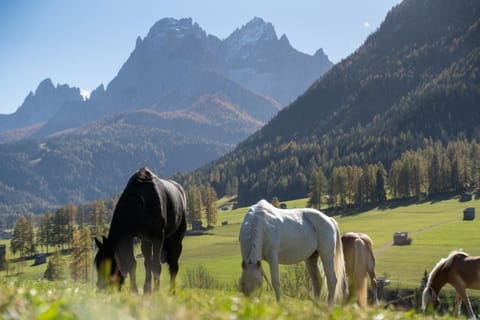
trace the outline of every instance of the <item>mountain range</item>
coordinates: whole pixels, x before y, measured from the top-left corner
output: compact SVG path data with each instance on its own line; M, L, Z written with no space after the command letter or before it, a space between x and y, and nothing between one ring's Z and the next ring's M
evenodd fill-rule
M120 191L133 171L142 165L150 166L162 176L172 175L186 187L193 185L212 185L220 197L225 194L228 186L238 185L238 205L248 205L262 198L270 199L276 196L283 200L307 196L308 178L313 169L321 168L328 177L333 168L340 165L363 165L380 162L386 169L404 152L460 139L480 141L480 2L472 0L404 0L388 13L383 23L356 51L324 73L319 72L305 90L285 97L273 95L295 87L297 74L289 74L293 82L282 90L278 88L290 77L281 78L292 68L301 75L307 69L296 65L304 56L312 63L326 58L320 50L312 57L294 51L285 37L271 36L272 26L257 17L222 40L207 34L189 19L163 19L153 26L145 39L138 38L132 54L106 88L99 86L87 101L68 101L43 124L22 127L25 136L36 138L0 144L0 210L29 210L66 202L80 202L114 194ZM271 66L278 60L287 61L281 66ZM278 53L270 62L264 58ZM256 83L262 79L270 79L262 85Z
M278 38L272 25L256 17L223 40L207 33L189 18L181 19L164 18L154 24L144 38L137 37L134 49L115 77L105 88L102 84L92 91L88 99L83 98L79 89L64 85L54 86L50 79L43 80L34 93L30 93L15 113L0 116L0 193L0 204L11 207L16 205L37 208L68 202L82 202L113 194L120 191L129 175L140 166L147 165L160 175L165 176L193 169L224 154L271 119L281 108L297 98L332 65L320 48L314 55L304 54L293 48L285 35Z
M153 25L145 38L137 38L135 48L116 76L108 85L106 89L101 85L91 93L90 99L83 101L77 88L77 97L70 97L58 93L61 107L50 107L39 120L46 121L32 136L37 137L44 137L63 130L76 128L115 113L143 109L149 109L168 113L167 119L183 120L185 110L206 101L205 96L216 96L217 101L222 100L224 105L234 106L233 115L238 116L238 112L244 114L241 118L248 128L267 121L280 110L281 106L288 104L304 91L312 82L320 77L332 64L320 48L313 56L299 52L292 47L284 34L279 40L272 25L259 18L255 18L223 40L208 34L190 19L179 19L165 18ZM0 132L8 129L25 127L25 122L17 121L15 117L33 98L38 100L43 97L31 94L17 112L8 118L8 125L0 125ZM36 110L42 110L43 100L37 103ZM238 142L240 138L235 138L232 143Z
M444 144L457 139L480 139L480 2L469 0L450 1L404 0L390 11L377 31L371 34L354 53L334 66L299 98L278 113L268 124L244 141L232 152L196 171L175 177L185 184L213 184L221 197L225 192L226 186L238 180L238 200L240 205L248 205L262 198L270 199L276 196L283 200L307 196L308 190L308 177L313 168L321 168L328 176L334 166L347 165L363 165L380 162L386 168L405 151L419 149L438 141Z

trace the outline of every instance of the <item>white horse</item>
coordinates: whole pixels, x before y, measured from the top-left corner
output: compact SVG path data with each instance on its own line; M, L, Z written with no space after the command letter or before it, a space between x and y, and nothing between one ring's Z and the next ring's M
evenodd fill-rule
M241 291L248 296L261 285L264 274L261 265L261 259L269 263L272 282L277 301L280 300L279 264L294 264L305 260L306 269L312 280L315 298L320 297L320 274L317 263L319 255L322 260L328 294L328 302L331 307L334 302L344 298L348 286L347 282L341 238L338 226L335 220L314 209L307 208L301 209L279 209L262 199L255 205L249 208L241 227L239 236L242 258L242 275L240 281ZM325 294L325 284L321 293Z

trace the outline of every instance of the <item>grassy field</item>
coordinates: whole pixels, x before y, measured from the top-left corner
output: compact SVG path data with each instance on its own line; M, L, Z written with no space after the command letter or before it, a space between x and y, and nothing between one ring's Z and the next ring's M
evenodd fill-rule
M413 288L418 287L425 270L430 271L439 259L448 255L450 251L461 249L472 255L480 255L480 220L463 221L463 208L472 207L480 208L480 199L468 202L460 202L456 199L450 199L436 202L428 202L406 206L398 206L394 208L376 209L363 213L354 215L336 216L341 232L354 231L367 233L373 238L377 261L377 276L387 276L395 286ZM187 237L184 244L185 249L182 259L184 266L202 262L216 277L222 280L232 281L239 277L241 260L238 239L239 228L247 209L241 208L231 211L219 213L219 221L228 221L229 225L217 227L209 231L211 235L196 237ZM408 246L393 246L393 233L399 231L406 231L412 239L412 244ZM286 202L289 208L306 206L306 198L292 202Z
M445 257L451 250L462 249L472 255L480 255L479 238L480 221L476 220L470 221L462 221L464 208L471 207L480 208L480 200L460 203L457 198L440 201L406 205L397 204L385 209L377 208L363 213L351 215L335 215L342 233L349 231L357 231L367 233L373 238L377 262L376 269L378 277L388 277L392 282L391 287L408 288L418 288L425 270L429 271L441 257ZM218 297L218 293L209 292L206 299L211 299L213 304L217 303L229 305L224 308L249 308L236 293L236 282L240 275L241 269L240 247L238 241L238 232L247 208L240 208L235 210L219 211L219 224L223 221L228 221L227 225L216 227L208 231L207 235L185 237L184 248L180 262L181 267L178 279L179 288L182 288L187 273L200 266L208 271L209 275L221 284L223 298ZM290 309L290 305L312 306L312 303L307 301L297 302L289 297L286 303L273 313L263 314L267 318L292 318L298 309ZM24 274L20 277L3 279L3 281L30 281L40 279L47 265L32 267L24 263L23 270ZM397 231L407 231L412 239L411 246L392 246L393 233ZM264 289L260 301L255 300L256 308L262 309L272 302L273 293ZM289 208L306 206L306 198L286 203ZM139 258L137 272L140 286L143 284L143 262ZM162 294L167 294L168 272L162 272ZM201 298L191 296L205 291L194 291L191 293L184 293L185 300ZM232 301L240 299L242 306L232 307ZM179 312L185 307L174 305L172 312ZM305 317L313 317L316 312L327 312L321 308ZM354 318L343 314L337 318L345 319ZM199 314L209 314L207 310L198 310ZM257 311L242 310L242 314ZM235 312L235 318L244 318ZM94 290L88 286L81 290ZM0 291L0 305L3 298ZM190 289L180 289L181 293ZM218 319L226 317L223 313ZM264 268L269 269L265 263ZM185 304L189 301L181 301Z
M271 296L247 299L235 292L227 291L191 289L181 289L174 295L158 292L151 295L133 295L126 292L107 293L96 291L90 287L69 282L54 282L18 281L3 283L0 287L0 319L37 319L42 320L65 319L100 319L111 320L135 319L139 320L148 319L173 319L184 320L206 319L210 320L223 319L227 320L238 319L290 319L294 320L315 319L432 319L448 318L430 314L426 315L419 314L412 311L401 312L380 308L359 309L353 305L336 306L330 310L323 304L316 304L309 300L302 300L285 297L279 305Z

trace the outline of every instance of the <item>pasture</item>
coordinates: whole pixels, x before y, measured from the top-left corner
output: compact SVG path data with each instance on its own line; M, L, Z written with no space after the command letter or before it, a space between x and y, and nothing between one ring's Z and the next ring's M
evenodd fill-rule
M355 231L369 234L373 240L376 259L376 272L379 277L386 276L392 281L392 285L404 288L415 288L419 286L424 271L429 272L439 259L446 256L453 250L462 249L471 255L480 255L480 220L463 221L463 210L466 206L480 208L480 200L475 200L468 202L459 202L457 198L435 202L428 202L406 206L398 206L394 208L374 209L364 213L353 215L334 215L339 224L340 232ZM208 231L210 235L189 237L184 240L184 251L180 261L183 266L201 263L219 279L233 282L239 278L241 261L238 234L241 222L248 208L241 208L226 212L219 212L219 221L229 221L228 226L220 226ZM399 231L407 231L412 239L412 244L408 246L393 246L393 233ZM305 207L307 198L290 202L286 202L289 208Z
M2 284L0 290L0 314L3 314L8 298L21 304L21 300L31 300L39 304L31 312L35 313L46 312L52 308L59 312L76 310L83 300L88 306L85 318L107 306L112 318L119 318L117 307L132 318L151 319L154 312L175 314L175 318L209 318L213 319L258 317L270 319L313 318L328 313L324 305L315 306L311 301L286 297L280 305L276 307L274 294L265 284L260 297L249 300L244 299L237 291L237 282L241 272L241 263L238 233L247 208L240 208L235 210L218 211L219 226L207 231L206 235L185 237L184 250L180 259L180 271L177 279L179 289L175 298L168 295L168 274L165 264L162 272L161 291L156 294L162 302L157 306L149 296L145 301L140 297L130 295L127 290L112 296L98 293L89 285L76 284L70 281L58 283L37 282L45 270L45 265L35 266L23 265L23 276L5 278L1 272ZM453 250L462 249L472 255L480 255L479 238L480 223L478 219L471 221L462 221L464 207L480 208L480 200L459 203L458 198L405 206L399 205L389 208L377 208L360 214L348 215L335 215L342 233L356 231L369 234L373 240L376 257L376 272L378 277L386 277L392 281L390 288L418 288L425 270L429 272L439 259L446 256ZM330 314L332 319L372 318L381 313L383 318L398 318L398 313L381 309L361 312L353 307L337 307ZM215 281L217 290L205 290L184 288L187 274L199 266L203 267ZM392 246L393 233L397 231L407 231L413 242L408 246ZM138 260L137 279L139 286L143 286L143 259ZM289 208L306 206L306 198L286 203ZM413 311L405 314L400 317L424 318ZM134 311L134 306L145 306L150 310ZM468 291L469 296L478 296L479 292ZM55 302L55 295L61 296L60 302ZM220 225L222 221L228 221L227 225ZM78 290L79 300L75 297ZM55 317L43 317L50 320ZM264 269L269 270L264 262ZM140 312L136 317L133 312Z

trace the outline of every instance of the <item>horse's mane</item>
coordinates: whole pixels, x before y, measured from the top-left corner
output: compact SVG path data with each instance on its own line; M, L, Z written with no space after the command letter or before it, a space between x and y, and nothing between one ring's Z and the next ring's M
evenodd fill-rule
M248 253L245 258L246 260L250 260L254 259L261 260L261 257L256 256L252 258L252 254L256 254L259 245L258 240L259 230L259 226L262 222L264 217L262 209L270 209L270 204L265 200L261 200L256 204L250 207L248 211L247 210L247 215L252 215L248 222L242 225L242 230L244 245L249 245L250 248ZM248 262L257 262L255 261L245 261Z
M468 256L468 254L462 251L454 250L445 258L441 258L440 260L434 267L430 273L427 281L426 288L430 287L431 285L433 280L439 272L441 270L444 268L448 268L451 264L454 259L457 255L461 255Z

